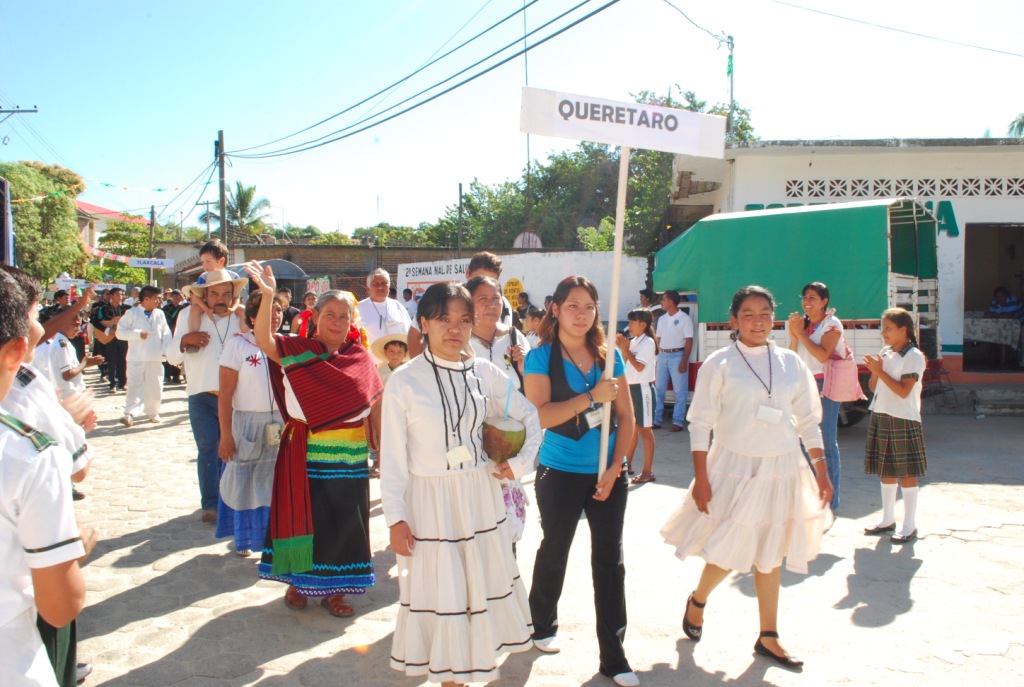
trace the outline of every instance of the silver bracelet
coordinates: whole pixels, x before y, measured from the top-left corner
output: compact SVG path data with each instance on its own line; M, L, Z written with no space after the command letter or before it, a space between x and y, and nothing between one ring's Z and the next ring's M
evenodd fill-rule
M826 459L823 457L817 457L819 458L815 458L811 459L811 461L812 465L821 462L822 462Z

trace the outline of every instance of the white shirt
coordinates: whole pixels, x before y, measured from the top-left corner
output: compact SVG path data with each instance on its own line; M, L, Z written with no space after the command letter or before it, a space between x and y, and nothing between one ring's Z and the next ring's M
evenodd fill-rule
M369 298L358 302L358 308L362 325L367 331L369 345L385 334L407 334L411 323L411 319L409 313L403 305L394 299L388 298L382 303L375 303Z
M85 431L60 404L54 385L32 366L23 363L8 394L0 403L0 408L25 423L51 437L72 456L74 462L71 468L72 475L85 467L93 457L92 451L86 440Z
M67 337L63 333L57 332L49 349L50 358L48 367L52 372L52 381L59 398L65 398L78 391L85 391L87 387L82 372L68 380L64 378L64 373L77 368L80 363L75 348Z
M475 357L485 359L493 363L511 379L516 389L520 389L520 383L512 364L512 343L511 338L512 328L502 336L496 336L490 348L476 336L471 336L470 341ZM530 351L532 347L527 337L520 332L516 331L516 343L522 346L524 350L524 355Z
M486 417L502 417L508 400L508 415L526 425L526 440L520 454L508 461L516 478L521 478L533 470L542 435L536 408L519 391L513 391L510 399L508 379L500 369L485 359L474 358L460 364L435 358L428 350L393 372L383 398L381 459L383 466L381 484L382 505L388 527L406 519L405 495L410 476L443 476L476 469L480 462L488 460L482 446L482 423ZM439 388L438 378L453 412L456 402L465 409L459 422L449 411L448 426L458 426L456 437L445 436L446 415ZM472 459L455 467L449 466L445 453L461 444L468 449Z
M58 445L45 446L45 440L37 436L38 446L31 439L4 425L0 425L0 683L7 685L56 685L54 673L36 629L36 608L31 573L32 568L46 568L78 558L86 554L74 515L71 494L71 457Z
M171 344L173 337L163 312L156 307L148 316L143 308L140 306L131 308L122 317L115 332L116 338L130 342L127 354L127 362L160 362ZM143 339L140 334L147 333L147 337Z
M277 408L273 400L273 396L266 356L256 343L253 333L247 333L240 336L233 337L226 343L220 359L220 366L238 372L237 384L232 399L232 409L244 412L268 413Z
M51 363L53 352L52 346L55 339L51 339L36 346L32 361L32 365L36 371L48 380L51 384L55 385L55 381Z
M919 348L909 346L901 353L887 346L880 351L884 372L899 383L905 375L917 374L916 383L906 398L900 398L882 382L878 380L870 407L872 411L907 420L921 422L921 403L922 381L926 366L926 360Z
M693 326L691 317L684 310L678 310L675 314L671 315L666 312L658 319L656 328L659 345L662 350L669 349L685 349L686 339L693 339Z
M407 311L410 317L411 322L415 323L418 309L418 304L414 297L407 301L403 301L402 305L403 304Z
M809 336L811 342L820 346L822 338L826 333L838 331L841 337L844 330L841 321L833 315L829 314L816 326ZM824 363L817 360L798 339L796 352L811 371L812 375L819 375L824 373ZM844 352L840 342L837 346L837 350L840 355Z
M629 360L625 361L626 379L629 384L647 384L655 382L656 361L657 357L655 342L650 336L643 334L630 340L629 349L637 361L644 364L644 370L637 370Z
M687 415L692 451L709 451L712 429L715 442L721 442L725 448L738 454L755 457L779 456L800 449L801 438L807 448L824 448L819 425L822 413L818 390L812 375L796 353L772 344L752 348L738 342L710 355L700 368L692 403ZM762 405L782 410L782 422L777 424L757 419L758 408ZM770 398L766 386L773 390Z
M180 312L172 341L166 352L168 362L174 366L184 362L187 379L186 391L189 396L201 393L219 390L219 379L220 357L226 344L231 337L241 333L238 316L233 313L223 317L202 315L199 330L210 335L209 345L194 352L182 352L181 341L184 335L188 333L190 305Z

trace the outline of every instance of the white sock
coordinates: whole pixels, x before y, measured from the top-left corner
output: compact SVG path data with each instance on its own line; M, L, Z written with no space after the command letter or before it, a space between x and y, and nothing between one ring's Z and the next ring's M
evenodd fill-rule
M896 522L895 509L898 491L898 484L895 483L891 484L881 483L881 488L883 512L879 526L887 526L892 525Z
M904 518L903 525L900 531L901 536L909 536L916 528L916 523L915 519L917 502L919 487L903 487L902 491L904 507Z

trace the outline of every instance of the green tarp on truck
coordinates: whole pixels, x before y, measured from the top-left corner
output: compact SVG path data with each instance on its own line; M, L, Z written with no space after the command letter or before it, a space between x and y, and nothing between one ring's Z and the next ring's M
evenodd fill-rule
M700 322L726 322L733 293L747 284L759 284L770 289L778 300L777 317L800 309L800 289L810 281L824 281L830 286L832 304L840 310L843 319L877 319L890 304L890 277L892 273L926 279L937 278L936 241L936 219L914 199L899 198L714 215L701 220L657 253L652 283L656 290L697 291Z

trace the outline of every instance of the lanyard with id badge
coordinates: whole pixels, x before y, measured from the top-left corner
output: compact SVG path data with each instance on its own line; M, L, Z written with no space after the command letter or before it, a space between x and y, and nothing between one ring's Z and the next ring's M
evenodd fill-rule
M455 376L449 368L443 368L448 373L451 390L450 397L441 378L440 369L433 360L429 352L426 356L433 370L440 398L444 424L446 451L445 456L449 469L458 469L465 463L476 464L476 459L462 438L462 423L470 404L475 404L470 388L466 370L459 371L464 392L460 403L458 386L454 382Z
M767 385L750 364L737 342L736 349L744 361L751 372L768 393L769 403L760 403L757 408L756 415L757 420L777 425L782 423L784 416L783 410L770 405L772 395L773 379L772 356L770 348L767 353L768 357L768 381Z

